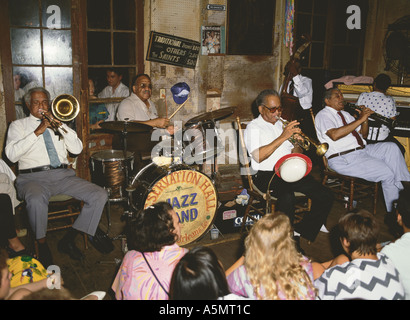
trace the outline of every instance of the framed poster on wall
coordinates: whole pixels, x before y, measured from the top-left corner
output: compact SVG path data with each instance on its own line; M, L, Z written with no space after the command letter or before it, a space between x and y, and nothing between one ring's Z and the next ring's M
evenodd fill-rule
M201 26L201 51L202 55L225 54L225 26Z

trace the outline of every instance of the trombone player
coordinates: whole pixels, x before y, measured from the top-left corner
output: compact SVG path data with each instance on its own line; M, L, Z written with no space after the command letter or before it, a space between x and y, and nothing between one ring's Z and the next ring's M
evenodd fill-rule
M75 171L69 168L68 152L75 155L81 154L83 146L75 131L53 117L50 111L50 93L42 87L36 87L29 90L24 97L25 102L30 112L28 117L14 121L10 125L7 136L5 154L12 163L17 162L19 171L16 180L16 187L19 198L25 201L30 224L34 232L39 245L39 259L46 267L53 264L52 255L46 241L46 236L49 198L58 194L66 194L84 202L84 206L72 227L58 243L58 250L69 255L72 259L79 260L83 258L81 251L75 245L75 238L79 231L94 236L99 223L102 212L108 197L107 192L102 188L76 176Z
M259 116L249 123L244 133L245 143L248 152L251 156L251 164L252 168L256 173L253 179L254 183L259 190L266 192L269 183L274 173L275 164L283 157L291 153L302 153L303 151L300 146L289 141L293 135L301 134L301 130L297 127L300 122L292 121L285 126L279 120L282 113L281 102L279 95L275 90L265 90L260 93L256 99L256 103L258 107ZM283 180L275 175L270 185L271 194L278 199L277 206L277 210L287 214L293 224L295 212L295 197L294 192L300 192L304 194L312 200L311 212L305 216L301 222L294 226L295 233L310 241L314 241L320 231L325 224L333 202L333 194L310 175L308 175L298 181L290 183ZM300 240L296 236L295 241Z

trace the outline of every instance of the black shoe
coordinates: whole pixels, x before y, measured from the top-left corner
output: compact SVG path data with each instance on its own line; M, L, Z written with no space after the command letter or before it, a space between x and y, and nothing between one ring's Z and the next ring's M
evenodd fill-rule
M114 250L114 246L111 239L99 228L98 227L94 236L89 236L89 240L92 245L100 252L104 254L108 254Z
M71 259L79 261L81 261L84 257L80 250L78 249L73 241L65 241L65 239L63 239L59 241L58 246L58 250L61 252L69 255Z
M42 263L45 268L48 268L48 266L53 265L53 260L51 252L46 242L42 244L38 243L39 258L38 256L37 259Z

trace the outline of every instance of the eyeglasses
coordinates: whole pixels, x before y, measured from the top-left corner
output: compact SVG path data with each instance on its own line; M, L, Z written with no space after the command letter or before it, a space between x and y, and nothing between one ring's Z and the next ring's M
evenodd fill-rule
M262 104L262 106L269 110L270 113L275 113L277 111L281 112L282 111L282 107L281 106L277 107L274 107L270 108L265 105L265 104Z
M35 100L33 102L32 100L32 105L36 106L37 107L41 105L44 107L45 107L49 106L49 102L50 101L46 100L41 101Z
M143 83L139 85L139 88L144 89L145 88L152 89L152 84L145 84Z

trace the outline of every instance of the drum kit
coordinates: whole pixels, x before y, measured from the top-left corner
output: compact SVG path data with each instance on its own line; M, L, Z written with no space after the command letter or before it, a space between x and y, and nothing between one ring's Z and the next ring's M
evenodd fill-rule
M218 205L218 196L214 183L209 176L194 168L192 164L212 160L213 165L223 148L214 122L230 116L235 112L236 107L230 107L202 114L187 121L182 132L183 140L176 144L176 135L167 141L172 145L171 149L157 157L152 158L151 162L140 170L134 170L134 153L127 150L127 133L146 133L152 131L152 127L140 123L129 121L113 121L101 123L101 127L105 130L121 133L124 138L124 150L105 150L94 153L91 157L91 176L93 182L105 188L109 194L108 207L111 202L126 202L128 209L124 212L130 219L137 212L157 202L164 201L170 203L179 216L181 225L181 238L178 242L179 245L185 245L198 239L212 226ZM110 213L108 212L109 222L110 227ZM214 134L210 135L211 130Z

